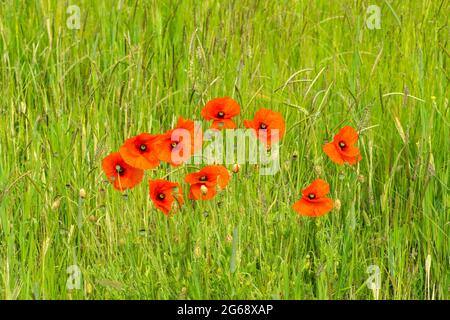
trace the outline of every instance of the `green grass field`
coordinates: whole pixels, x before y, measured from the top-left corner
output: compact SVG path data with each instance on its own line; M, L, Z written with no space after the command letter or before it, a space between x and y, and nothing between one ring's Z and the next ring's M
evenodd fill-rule
M449 0L380 1L108 1L5 0L0 3L0 298L10 299L448 299L450 287L450 177L449 44ZM288 129L281 145L281 170L275 176L260 176L257 166L243 166L224 191L212 200L199 202L188 201L184 175L195 170L191 165L175 168L165 165L146 173L143 183L123 194L110 187L102 170L101 161L110 151L117 151L126 138L144 132L158 133L170 129L179 115L200 121L200 110L209 99L229 95L241 104L241 115L235 119L240 127L261 106L282 112ZM301 197L301 190L319 176L330 183L332 199L339 199L342 205L319 219L300 217L290 206ZM321 148L344 124L360 129L359 144L363 159L355 166L338 166L329 160ZM171 219L155 209L148 197L148 179L164 177L182 183L187 204ZM374 4L381 8L381 29L370 29L365 23L367 6ZM71 3L80 7L80 29L69 29L66 23L72 14L65 12ZM381 282L379 291L366 286L371 264L379 267ZM79 288L66 285L74 279L67 269L75 264L80 271Z

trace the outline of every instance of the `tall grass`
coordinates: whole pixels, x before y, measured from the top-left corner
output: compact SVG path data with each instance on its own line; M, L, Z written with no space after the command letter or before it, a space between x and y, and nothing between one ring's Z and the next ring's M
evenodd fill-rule
M266 299L447 299L449 294L449 199L450 118L449 113L449 1L187 1L31 1L5 0L0 3L0 297L7 299L179 299L257 298ZM124 139L144 131L157 133L169 129L179 115L198 120L206 100L226 94L236 98L243 108L238 125L262 106L282 112L288 131L281 145L281 171L274 176L260 176L256 166L243 166L228 188L212 201L188 203L171 220L155 209L148 198L148 178L167 176L180 183L190 167L175 170L167 165L146 174L143 184L122 195L106 183L100 159L119 148ZM331 184L331 197L340 200L341 206L319 220L297 216L290 206L301 197L300 190L319 175ZM364 159L355 167L338 166L330 162L320 148L346 123L361 130L359 144ZM373 3L381 7L381 29L368 29L365 23L366 8ZM68 5L80 6L82 28L73 31L66 26ZM379 266L382 284L378 291L367 288L368 266ZM82 275L80 289L67 289L68 266L77 265Z

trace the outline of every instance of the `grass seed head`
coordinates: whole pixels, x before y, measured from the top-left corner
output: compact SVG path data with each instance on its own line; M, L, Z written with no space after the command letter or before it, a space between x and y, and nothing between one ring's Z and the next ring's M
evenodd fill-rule
M341 201L339 199L335 199L337 200L334 200L334 208L338 211L340 211L341 207Z
M55 210L59 209L61 203L61 199L59 198L57 199L53 202L51 208L53 209L51 210Z

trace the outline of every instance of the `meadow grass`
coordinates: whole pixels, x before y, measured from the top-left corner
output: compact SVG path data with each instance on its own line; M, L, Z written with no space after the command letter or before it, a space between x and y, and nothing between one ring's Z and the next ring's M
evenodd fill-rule
M0 297L6 299L424 299L447 299L449 294L450 175L449 58L449 0L400 1L105 1L8 0L0 1ZM182 178L195 167L175 168L163 165L157 170L147 172L141 185L121 195L107 183L100 162L109 152L117 151L124 139L141 132L158 133L170 129L179 115L200 121L200 110L209 99L226 95L234 97L243 109L237 120L239 126L261 106L282 112L288 129L281 146L281 171L272 176L259 176L258 166L244 166L233 176L230 185L213 200L187 203L172 219L155 209L148 198L148 178L164 177L182 183L186 199L188 189ZM330 183L332 199L340 199L341 207L318 219L299 217L290 206L301 197L301 189L320 176ZM344 124L360 129L359 145L363 159L355 167L335 165L326 157L321 148ZM369 29L365 24L366 8L373 3L381 8L381 29ZM80 7L81 23L79 31L67 28L67 6L74 4ZM367 268L373 264L380 268L381 284L379 291L367 288ZM80 289L67 289L68 266L77 265L81 273Z

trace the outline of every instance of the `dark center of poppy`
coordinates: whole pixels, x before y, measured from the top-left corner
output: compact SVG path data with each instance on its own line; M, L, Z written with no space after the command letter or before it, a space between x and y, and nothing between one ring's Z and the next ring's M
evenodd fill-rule
M217 115L219 118L224 118L225 115L223 111L219 111Z
M346 146L345 142L341 141L339 143L339 147L342 148L346 147Z
M264 123L260 123L260 129L264 129L263 130L267 129L267 125Z
M146 151L147 150L147 146L145 144L141 144L139 148L140 148L141 151Z
M177 142L172 142L171 145L172 148L176 148L178 144Z
M316 198L315 194L311 193L312 194L308 194L308 198L311 200L315 199Z
M125 170L124 169L121 165L117 164L115 168L117 173L121 176L123 175Z
M201 181L207 181L207 177L206 176L202 176L198 179Z
M165 199L165 194L163 193L159 193L158 196L159 199L161 200Z

